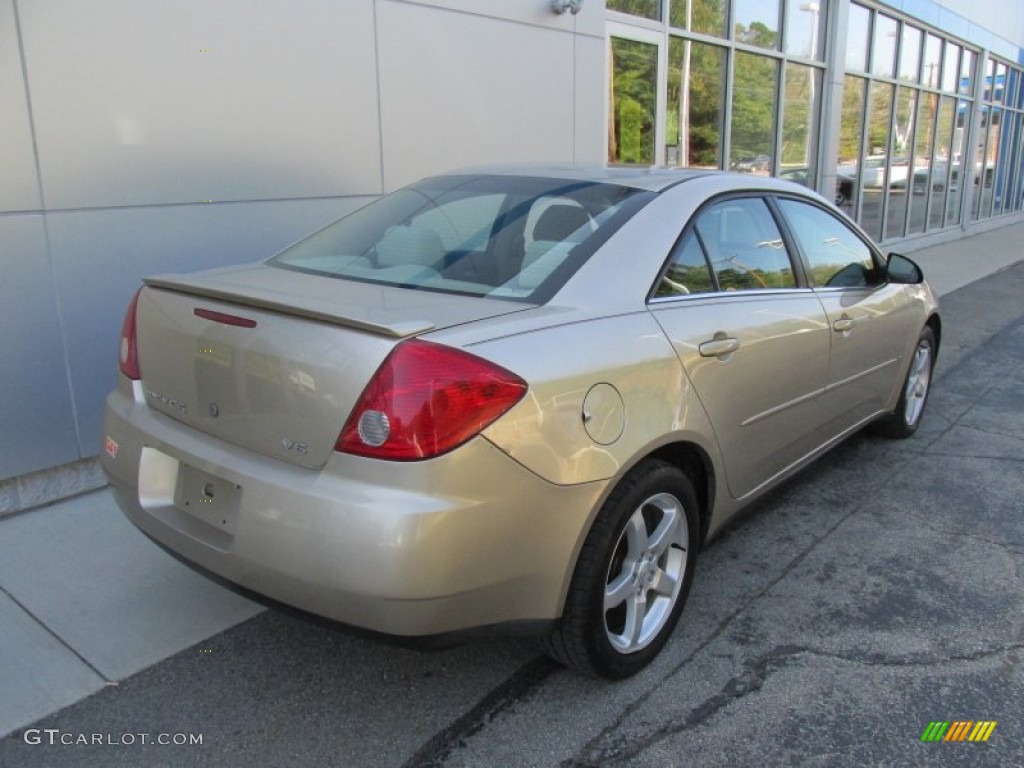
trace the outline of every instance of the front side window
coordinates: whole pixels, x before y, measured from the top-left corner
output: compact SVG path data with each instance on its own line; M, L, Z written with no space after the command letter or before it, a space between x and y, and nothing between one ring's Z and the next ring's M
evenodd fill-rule
M766 203L761 198L741 198L716 203L699 214L695 227L696 234L706 253L719 290L726 291L792 288L796 286L790 258L781 235Z
M873 285L878 280L878 273L870 248L847 225L831 214L813 205L795 200L780 199L778 203L793 236L804 255L809 269L808 278L813 286L834 288L863 287Z

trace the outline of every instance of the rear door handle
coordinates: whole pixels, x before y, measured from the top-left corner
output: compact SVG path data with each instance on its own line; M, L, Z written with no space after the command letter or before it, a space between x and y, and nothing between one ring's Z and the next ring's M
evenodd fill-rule
M835 320L832 325L834 331L839 332L843 332L851 330L854 324L853 320L847 317L842 317L842 318Z
M740 345L738 339L728 337L726 338L718 338L701 343L698 348L701 356L708 357L718 357L730 354L738 350Z

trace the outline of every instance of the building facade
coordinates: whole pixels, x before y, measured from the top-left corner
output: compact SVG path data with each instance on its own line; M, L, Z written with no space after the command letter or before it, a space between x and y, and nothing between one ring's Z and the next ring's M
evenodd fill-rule
M103 398L115 381L118 330L125 306L142 276L257 260L373 198L430 173L492 162L642 163L712 167L790 178L826 193L882 243L959 237L968 230L1017 221L1024 207L1024 83L1024 5L966 0L583 0L582 4L544 0L186 0L172 4L143 0L0 0L0 243L3 373L0 382L0 512L15 510L102 482L91 459L99 450Z

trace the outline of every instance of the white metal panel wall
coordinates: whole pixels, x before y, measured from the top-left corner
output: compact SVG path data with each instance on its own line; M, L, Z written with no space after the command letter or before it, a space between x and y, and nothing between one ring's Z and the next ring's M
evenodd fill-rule
M563 161L575 159L574 37L557 27L572 24L572 16L556 17L546 9L547 26L514 23L479 15L449 11L403 2L378 3L379 50L385 187L390 190L422 176L447 169L498 161ZM593 69L603 72L603 50L598 58L587 61ZM524 5L535 12L539 3Z
M42 208L37 178L24 78L22 74L22 62L16 27L13 0L0 0L0 156L2 163L0 174L0 211L16 211L37 210Z
M92 0L78 5L49 0L33 0L19 5L45 198L48 208L72 208L380 193L380 179L372 0L304 0L300 4L279 0L178 0L172 3L132 0Z
M115 380L117 337L125 305L142 276L157 272L199 269L261 258L377 195L426 173L473 164L512 160L600 162L604 154L604 6L599 0L587 0L580 15L554 15L549 0L303 0L181 0L172 4L156 0L0 0L0 271L0 354L5 362L0 391L0 480L90 455L98 451L103 398Z
M0 478L79 459L61 330L52 283L42 215L5 215L0 217L0 315L3 331L0 335L0 433Z

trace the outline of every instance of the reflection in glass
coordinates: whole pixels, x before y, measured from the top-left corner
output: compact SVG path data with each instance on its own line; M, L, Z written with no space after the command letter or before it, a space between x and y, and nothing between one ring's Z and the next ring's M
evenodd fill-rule
M1009 196L1009 210L1016 212L1021 210L1024 205L1024 171L1021 160L1018 156L1018 160L1014 165L1014 176L1010 187L1012 191ZM1017 113L1014 116L1015 136L1021 137L1024 130L1024 115ZM1017 146L1021 145L1020 137L1017 139Z
M728 0L671 0L670 11L670 22L672 26L700 33L723 38L727 37L726 14Z
M1012 162L1012 156L1015 139L1016 115L1004 109L1002 119L1000 144L994 182L994 198L992 216L1000 215L1008 210L1008 193L1011 188L1013 171L1016 164Z
M691 230L684 239L674 248L670 258L670 265L655 292L655 297L674 296L681 296L714 291L715 289L708 263L695 233Z
M870 249L847 225L834 216L814 206L793 200L779 199L778 204L790 224L793 235L803 252L809 267L808 277L812 286L831 287L856 287L868 285L875 266Z
M877 13L875 25L872 54L872 65L871 72L876 75L886 76L890 77L894 75L895 67L896 45L898 34L898 22L893 18Z
M666 117L667 165L713 168L722 168L721 142L724 134L725 78L726 49L671 37L669 51L668 95Z
M612 76L610 100L609 148L608 159L609 163L655 164L655 146L656 84L658 50L656 45L621 38L611 37Z
M958 75L960 63L959 58L961 47L946 40L945 47L945 56L943 60L943 71L941 87L943 91L950 93L956 93L958 89Z
M867 8L855 4L851 4L848 17L846 59L846 69L862 72L867 72L867 56L869 44L870 12Z
M896 89L895 114L892 136L892 152L889 159L889 188L888 213L886 219L886 239L902 237L904 233L904 222L907 215L909 176L915 132L917 89L901 86Z
M963 167L962 146L964 131L963 115L958 117L956 101L948 96L941 96L936 126L935 155L947 159L945 187L947 198L943 207L940 196L933 196L929 212L929 228L941 227L959 222L959 213L965 176ZM967 102L960 102L965 114L967 109ZM933 185L938 183L933 173Z
M926 38L924 53L924 58L922 72L922 81L925 86L933 88L938 88L939 84L940 70L940 60L942 48L942 39L930 34Z
M988 59L985 71L985 77L983 85L983 100L990 102L993 97L993 86L995 70L995 61L992 59Z
M904 23L900 55L899 79L911 82L918 82L918 66L920 62L920 53L922 34L921 30Z
M851 215L855 215L860 191L859 157L861 153L863 120L865 109L866 87L867 81L859 77L847 75L844 81L842 112L840 129L839 152L837 171L838 185L848 184L852 189L848 205L843 208Z
M925 232L928 208L937 198L940 206L945 190L948 159L940 157L935 151L935 122L938 109L939 97L934 93L921 92L919 98L914 153L913 151L908 203L910 210L908 221L908 234L916 234Z
M734 0L733 28L735 41L769 49L777 49L779 40L779 0Z
M779 65L775 59L738 51L735 56L734 84L732 98L732 117L730 129L730 169L770 173L773 162L775 127L775 106L778 100L777 88Z
M970 151L970 156L968 172L966 178L970 179L974 189L974 197L971 203L970 220L978 220L982 204L983 190L980 182L982 177L987 155L987 145L989 119L991 108L988 102L991 97L991 83L994 63L990 58L985 79L983 95L985 102L978 105L981 114L980 131Z
M972 213L972 219L986 218L991 216L996 197L995 193L996 169L1000 162L1002 116L1003 110L997 107L983 106L983 125L986 121L984 116L988 113L987 135L982 156L982 162L976 164L978 171L975 181L975 202Z
M1018 88L1020 77L1020 71L1012 67L1008 70L1006 84L1006 104L1011 107L1021 108L1018 102Z
M993 94L992 98L995 103L999 104L1004 103L1005 97L1005 93L1006 73L1007 69L1005 64L998 62L996 68L993 83Z
M882 240L882 210L888 178L887 169L887 149L890 143L890 132L894 86L890 84L876 81L871 85L868 103L867 128L867 144L869 155L864 158L860 177L863 195L860 223L871 236L877 240Z
M819 60L823 57L824 26L827 3L822 0L786 0L785 42L784 46L786 54Z
M786 176L787 170L792 177L794 169L802 171L807 181L812 182L816 175L817 135L815 131L821 91L821 71L815 68L788 62L785 67L785 81L780 175Z
M661 0L606 0L606 9L611 10L651 19L660 20L661 16L660 12Z
M974 72L976 57L976 53L970 50L964 49L961 61L960 87L959 94L969 97L973 95Z

